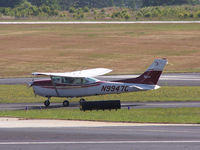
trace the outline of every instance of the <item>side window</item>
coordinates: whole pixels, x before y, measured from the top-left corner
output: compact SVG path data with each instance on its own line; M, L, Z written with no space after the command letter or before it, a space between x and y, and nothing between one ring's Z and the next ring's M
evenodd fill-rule
M52 79L53 82L59 84L64 84L77 85L88 84L97 82L98 80L94 78L80 78L66 77L59 77L53 76Z
M74 80L74 78L67 77L63 77L62 79L62 83L67 84L72 84Z
M73 84L77 85L81 85L83 82L82 78L74 78Z
M53 82L56 83L61 83L61 77L54 77L56 76L52 77Z
M74 78L66 77L58 77L54 76L53 78L52 76L52 80L54 83L61 84L73 84Z
M78 78L66 77L62 77L62 84L68 84L75 85L79 85L83 84L83 78Z

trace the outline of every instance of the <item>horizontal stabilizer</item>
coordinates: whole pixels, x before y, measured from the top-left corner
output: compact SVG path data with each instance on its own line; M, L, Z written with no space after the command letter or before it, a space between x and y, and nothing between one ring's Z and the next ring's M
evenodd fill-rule
M137 86L131 86L129 87L133 88L140 90L143 90L144 88Z
M155 90L160 88L160 86L156 85L147 85L149 86L145 85L140 85L142 86L136 85L134 85L129 87L134 88L138 90L139 90L143 91L141 90Z

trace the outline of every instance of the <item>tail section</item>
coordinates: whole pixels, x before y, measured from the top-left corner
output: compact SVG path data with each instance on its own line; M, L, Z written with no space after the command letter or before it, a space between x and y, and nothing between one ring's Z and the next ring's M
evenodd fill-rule
M132 83L141 84L145 84L156 85L164 68L167 63L167 59L163 58L161 59L155 59L153 63L150 66L143 74L136 78L132 78L123 80L118 80L114 82Z

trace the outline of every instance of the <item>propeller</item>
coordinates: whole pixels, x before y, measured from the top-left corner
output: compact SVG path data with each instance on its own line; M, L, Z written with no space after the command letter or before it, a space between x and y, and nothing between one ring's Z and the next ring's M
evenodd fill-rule
M33 80L26 83L28 88L32 87L32 86L34 82L34 78L31 79Z
M33 83L32 80L31 82L27 82L27 86L28 88L32 87Z
M26 83L27 84L27 88L33 87L32 86L34 82L34 78L31 79L33 80ZM37 96L33 88L33 92L36 98L36 96Z

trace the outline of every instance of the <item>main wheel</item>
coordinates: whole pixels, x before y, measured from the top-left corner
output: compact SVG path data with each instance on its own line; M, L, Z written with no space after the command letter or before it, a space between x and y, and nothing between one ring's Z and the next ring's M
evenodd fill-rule
M85 102L86 100L82 98L81 98L79 102L82 103L80 102Z
M48 100L47 99L44 103L44 104L47 108L50 104L50 101Z
M65 107L68 107L69 105L69 101L65 100L63 103L64 108Z

